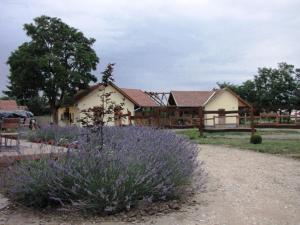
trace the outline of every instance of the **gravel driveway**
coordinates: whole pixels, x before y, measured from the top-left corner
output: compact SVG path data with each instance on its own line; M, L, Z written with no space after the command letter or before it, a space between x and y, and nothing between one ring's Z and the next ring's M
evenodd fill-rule
M240 150L218 146L210 146L206 145L201 147L200 159L205 162L205 168L208 173L207 183L207 192L195 195L196 204L183 207L180 211L164 215L158 215L149 217L143 222L134 224L188 225L277 225L300 225L300 161L272 155L253 152L245 150ZM32 224L45 224L50 225L63 224L98 224L107 225L128 224L130 223L87 221L83 219L72 222L53 219L46 219L32 212L26 212L12 211L11 210L0 212L0 224L7 225Z

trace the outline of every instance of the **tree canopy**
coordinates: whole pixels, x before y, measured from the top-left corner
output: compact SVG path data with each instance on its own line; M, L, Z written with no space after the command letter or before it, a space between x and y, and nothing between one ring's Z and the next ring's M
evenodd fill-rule
M236 85L229 83L225 82L221 83L217 83L220 88L226 87L231 89L243 98L254 105L255 108L260 112L264 111L269 112L273 111L274 112L281 110L285 110L290 111L294 109L300 109L300 69L295 69L294 65L292 65L285 63L279 63L277 68L269 68L265 67L261 68L258 68L258 73L255 75L253 80L248 80L240 85Z
M57 110L63 103L65 98L72 95L79 89L86 88L91 81L95 82L98 79L90 72L96 69L96 65L100 61L92 47L96 39L90 38L86 38L83 33L61 21L59 18L45 16L41 16L34 19L34 23L24 24L24 30L31 40L22 44L17 50L12 53L7 62L10 68L8 91L5 92L8 96L17 98L24 104L28 103L32 98L45 97L56 121L56 114Z
M258 68L258 74L254 78L255 88L256 86L257 95L258 107L269 111L286 110L290 111L296 107L295 102L295 94L297 87L294 66L284 63L279 63L277 68Z

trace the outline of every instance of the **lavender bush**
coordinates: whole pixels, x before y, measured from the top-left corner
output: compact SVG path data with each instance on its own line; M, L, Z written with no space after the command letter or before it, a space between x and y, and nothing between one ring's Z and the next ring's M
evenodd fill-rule
M8 194L12 200L16 201L28 206L41 207L52 205L59 205L67 209L87 210L102 213L115 213L123 210L127 210L136 205L137 201L144 200L159 201L179 198L184 195L191 185L193 178L197 176L199 184L201 184L202 171L197 160L197 146L183 137L177 135L173 132L142 127L104 127L103 146L100 146L100 134L84 130L78 138L78 149L69 151L65 156L57 160L49 158L38 161L31 161L23 162L13 170L8 190Z

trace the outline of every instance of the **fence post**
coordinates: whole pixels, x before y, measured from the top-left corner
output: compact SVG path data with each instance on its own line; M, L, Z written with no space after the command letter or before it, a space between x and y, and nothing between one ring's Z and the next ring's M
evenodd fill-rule
M132 125L131 114L130 110L129 112L128 110L128 117L129 125Z
M160 127L160 110L158 107L156 110L157 122L157 126Z
M255 131L254 120L254 111L253 113L254 110L252 105L251 108L250 114L251 124L251 135L254 135Z
M122 111L121 110L118 114L119 126L122 126L122 117L123 119L122 115Z
M201 107L199 107L198 116L199 114L199 129L200 137L203 137L204 123L203 125L204 119L203 108Z

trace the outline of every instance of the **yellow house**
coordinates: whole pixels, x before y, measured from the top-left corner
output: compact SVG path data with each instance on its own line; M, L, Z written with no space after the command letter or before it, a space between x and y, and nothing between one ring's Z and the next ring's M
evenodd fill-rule
M101 83L91 86L87 89L81 90L74 96L74 104L67 107L63 107L59 108L58 113L58 124L61 126L75 124L80 126L81 125L78 121L85 115L81 112L95 106L100 106L102 105L100 96L104 93L111 93L110 98L116 105L123 104L122 109L122 114L126 114L130 113L133 117L136 111L147 108L159 107L159 105L153 100L146 93L139 89L120 88L116 85L112 83L105 87ZM113 125L118 124L126 125L130 124L129 117L124 117L119 121L114 121L108 122L108 125ZM113 115L110 116L113 117Z
M244 100L235 93L229 89L225 88L224 89L209 91L171 91L168 101L168 105L175 106L182 108L195 108L195 113L200 106L205 111L218 111L218 114L205 114L204 123L206 127L215 127L222 126L231 127L235 127L239 125L239 113L226 114L223 111L238 111L246 107L250 108L252 106Z

